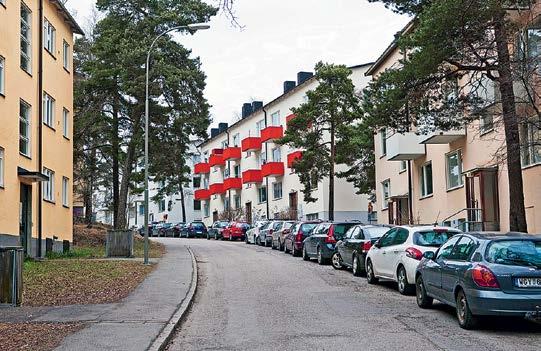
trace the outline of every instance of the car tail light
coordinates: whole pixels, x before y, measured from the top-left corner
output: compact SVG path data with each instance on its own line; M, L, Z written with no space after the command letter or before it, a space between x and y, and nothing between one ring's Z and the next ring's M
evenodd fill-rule
M366 241L368 242L363 242L361 245L361 250L363 253L367 253L370 249L372 245L370 241Z
M496 277L490 269L482 265L478 265L473 268L472 272L472 276L473 280L479 287L494 288L500 288Z
M325 239L325 243L328 244L335 244L336 242L336 240L334 236L334 226L331 226L329 229L327 236Z
M301 231L300 229L296 235L296 239L295 237L296 242L302 242L303 240L303 235Z
M421 260L423 256L423 253L419 250L413 247L410 247L405 250L406 254L406 256L412 258L416 260Z
M289 229L285 229L284 231L283 229L283 234L289 234L290 232L290 230Z

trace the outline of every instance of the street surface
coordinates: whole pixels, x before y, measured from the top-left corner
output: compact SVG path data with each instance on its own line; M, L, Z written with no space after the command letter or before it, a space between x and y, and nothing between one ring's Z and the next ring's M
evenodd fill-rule
M465 331L458 326L453 310L438 303L430 310L423 310L417 307L414 296L401 296L392 283L369 287L364 278L357 278L347 271L336 271L330 266L320 266L315 262L305 262L299 258L266 248L235 242L212 241L193 239L161 239L166 240L180 240L190 246L196 255L199 267L199 287L190 313L173 338L168 350L405 350L503 350L541 350L541 327L519 319L491 319L481 331Z

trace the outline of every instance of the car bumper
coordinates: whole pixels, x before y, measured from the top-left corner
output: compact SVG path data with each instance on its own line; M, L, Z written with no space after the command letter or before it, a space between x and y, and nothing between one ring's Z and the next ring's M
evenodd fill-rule
M331 244L325 244L321 245L321 254L324 259L331 259L335 251L335 245Z
M410 284L414 284L416 272L419 265L420 261L408 257L404 257L401 261L405 268L408 282ZM397 272L395 272L395 279L397 279Z
M474 315L493 315L516 316L535 318L534 313L541 311L541 294L509 294L502 291L492 291L472 289L466 289L465 291L470 309ZM541 319L541 315L537 313L537 319Z

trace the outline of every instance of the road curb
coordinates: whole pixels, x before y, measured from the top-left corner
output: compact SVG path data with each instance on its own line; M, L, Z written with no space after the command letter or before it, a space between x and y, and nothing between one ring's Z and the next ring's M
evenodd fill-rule
M197 290L198 272L197 262L194 254L190 247L187 247L192 259L192 279L190 284L190 288L186 296L179 305L167 323L162 329L158 335L147 349L149 351L163 351L170 341L176 329L181 323L186 315L192 303Z

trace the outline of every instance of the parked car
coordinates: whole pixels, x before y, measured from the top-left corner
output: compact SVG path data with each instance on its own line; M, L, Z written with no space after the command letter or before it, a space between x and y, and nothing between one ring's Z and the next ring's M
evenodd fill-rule
M152 236L154 236L159 237L160 235L161 228L163 227L164 223L165 222L153 222L152 231Z
M282 251L284 250L284 247L285 237L288 233L289 235L291 228L297 223L294 221L285 221L282 226L280 230L273 231L271 234L271 248L274 249L278 249Z
M247 231L250 229L250 225L248 223L244 222L232 222L223 230L222 234L223 236L223 240L227 240L231 241L239 239L241 240L245 240L245 236Z
M159 226L158 236L161 237L173 236L172 233L172 231L173 223L162 223L160 227Z
M223 238L222 234L223 230L228 226L229 222L225 221L215 221L209 229L208 227L207 239L213 238L216 240Z
M248 244L256 244L256 240L259 235L260 230L261 230L271 222L267 221L257 221L253 227L249 230L247 232L245 238L245 243Z
M320 224L314 228L308 237L304 240L303 244L302 255L303 259L307 261L313 258L317 258L318 263L321 265L328 263L335 251L335 246L338 240L342 240L346 232L352 227L359 223L353 222L326 222Z
M336 269L340 269L345 268L352 269L353 275L360 276L366 272L365 266L366 256L372 245L380 238L391 228L390 226L368 225L355 225L348 230L343 239L338 241L336 245L336 250L331 259L332 266Z
M430 308L434 298L455 308L459 325L465 329L472 329L479 325L481 316L516 316L540 322L541 318L541 235L531 235L519 233L468 233L451 238L435 252L426 250L416 272L416 303L422 308Z
M172 229L173 229L174 238L175 237L179 237L179 238L184 236L185 238L186 234L186 224L183 222L179 222L174 225Z
M399 292L404 295L412 294L415 289L415 275L417 267L422 258L425 251L433 250L438 248L454 235L461 233L459 230L447 227L429 226L400 226L391 229L372 246L367 254L366 263L366 274L368 283L373 284L377 283L380 278L397 282Z
M201 238L206 237L208 231L204 223L203 222L199 222L195 221L197 222L192 222L188 225L187 230L187 237L190 238Z
M270 222L268 226L267 226L263 229L261 229L257 238L256 237L256 241L259 245L267 247L267 246L271 246L272 240L272 233L281 229L284 223L284 221L280 220L275 220Z
M284 253L290 253L294 256L299 256L303 250L303 243L304 239L309 236L312 230L321 222L319 221L313 222L298 222L291 228L289 233L285 236L284 243Z

